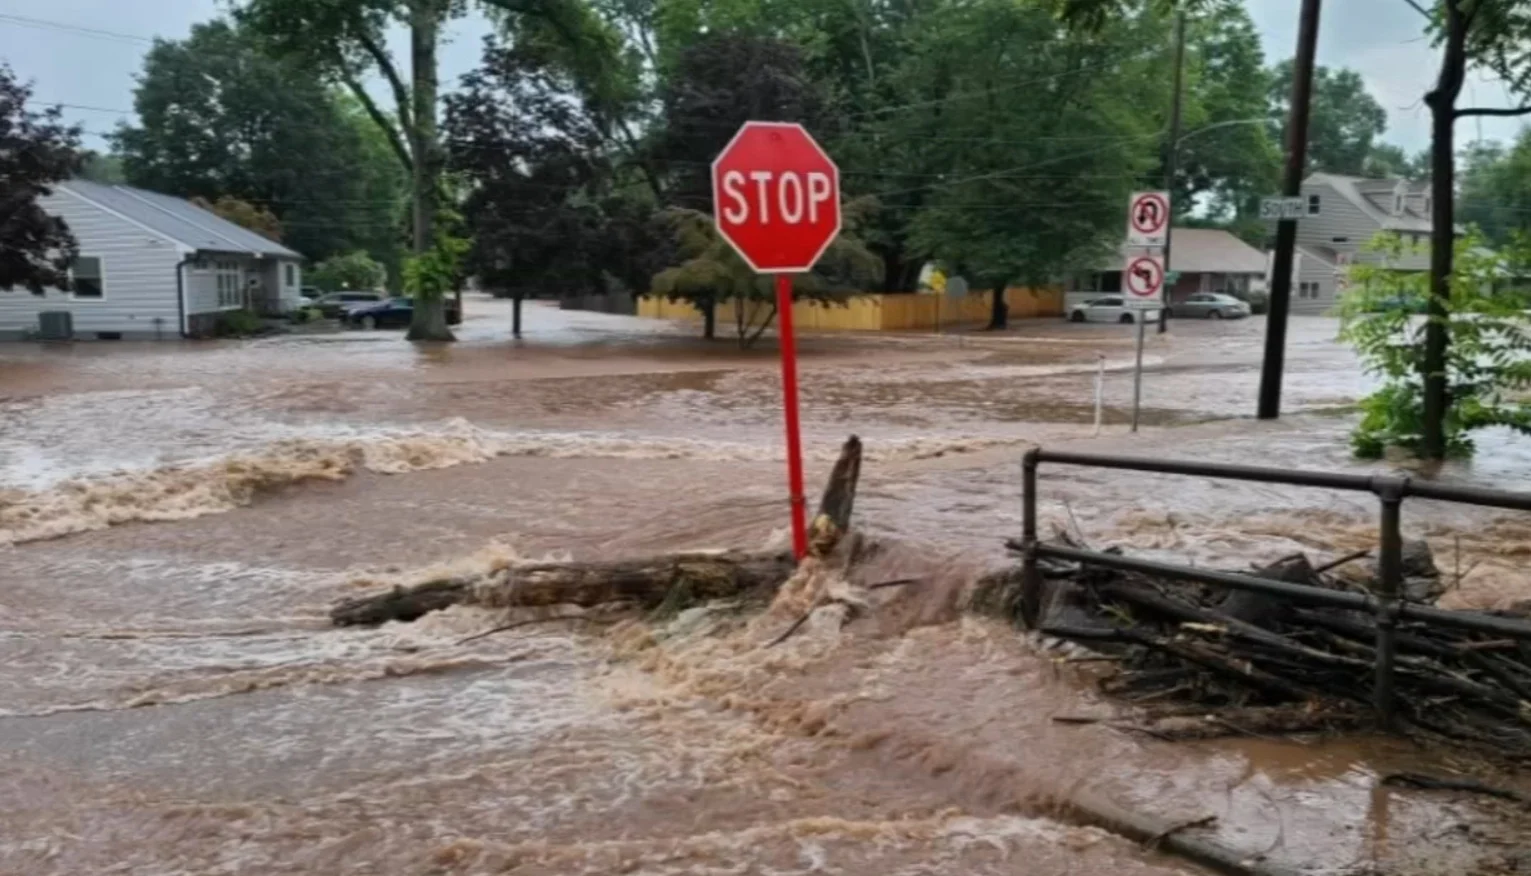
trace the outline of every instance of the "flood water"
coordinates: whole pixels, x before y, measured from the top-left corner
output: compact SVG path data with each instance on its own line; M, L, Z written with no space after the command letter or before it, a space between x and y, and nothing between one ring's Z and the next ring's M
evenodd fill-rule
M961 611L963 589L982 571L1006 563L1002 542L1020 529L1019 454L1031 445L1308 468L1389 471L1349 460L1344 439L1368 382L1325 318L1293 321L1283 420L1252 421L1264 320L1175 324L1168 337L1149 337L1142 432L1130 436L1131 328L1036 322L1004 334L804 338L801 380L809 484L820 483L842 440L854 431L867 445L857 525L885 548L864 574L923 582L879 592L866 617L842 626L828 609L781 647L763 647L793 619L784 609L743 617L722 605L663 621L553 622L465 641L506 621L502 613L467 607L375 630L331 629L325 613L335 600L373 588L489 571L531 558L617 558L673 550L783 545L786 517L776 350L697 340L687 326L528 305L525 341L510 341L504 303L471 298L458 345L416 348L389 331L193 344L106 343L0 349L0 873L1005 873L1194 873L1189 866L1082 823L1066 801L1092 794L1180 821L1215 815L1218 838L1274 862L1320 872L1475 872L1525 859L1524 818L1475 799L1386 790L1376 780L1391 769L1474 770L1455 755L1374 738L1311 745L1254 740L1174 746L1051 717L1112 710L1049 646ZM1237 567L1301 550L1323 558L1374 543L1377 507L1370 496L1048 467L1042 477L1044 523L1146 555ZM1461 581L1444 602L1491 609L1531 598L1531 518L1410 500L1404 522ZM1476 460L1431 476L1515 489L1531 474L1531 444L1489 433ZM1103 364L1104 428L1094 434L1095 379Z

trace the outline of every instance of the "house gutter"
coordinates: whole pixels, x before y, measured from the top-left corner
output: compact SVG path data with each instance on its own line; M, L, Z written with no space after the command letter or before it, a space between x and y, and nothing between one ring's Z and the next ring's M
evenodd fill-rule
M184 340L190 337L187 321L186 296L185 292L184 271L186 266L196 260L196 252L188 252L176 266L177 292L177 299L179 319L179 333Z

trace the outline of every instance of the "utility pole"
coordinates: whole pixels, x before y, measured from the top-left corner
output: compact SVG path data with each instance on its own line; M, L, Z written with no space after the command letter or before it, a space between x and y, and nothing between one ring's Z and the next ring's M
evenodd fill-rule
M1167 276L1174 276L1171 255L1175 207L1175 185L1181 129L1183 78L1186 37L1186 15L1182 6L1176 12L1175 51L1172 104L1168 144L1166 150L1165 166L1166 170L1165 189L1170 198L1169 217L1166 224L1164 249L1165 269ZM1164 334L1167 330L1170 307L1173 302L1174 283L1167 283L1165 290L1165 305L1161 310L1157 333Z
M1297 223L1296 219L1283 219L1278 222L1266 340L1259 393L1257 416L1261 419L1275 419L1279 417ZM1299 197L1306 166L1311 92L1319 24L1321 0L1302 0L1286 141L1287 151L1283 195L1287 197Z

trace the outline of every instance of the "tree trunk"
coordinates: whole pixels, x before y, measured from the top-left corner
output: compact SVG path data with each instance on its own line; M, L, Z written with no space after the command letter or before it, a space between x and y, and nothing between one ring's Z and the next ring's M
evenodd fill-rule
M715 338L716 320L716 300L713 296L709 295L701 300L698 306L702 313L704 322L704 339L710 340Z
M1005 330L1008 325L1008 306L1005 300L1005 294L1008 283L1001 282L993 289L991 300L991 317L987 330Z
M1424 356L1421 365L1423 385L1423 406L1420 456L1430 460L1444 459L1446 451L1445 423L1450 404L1446 362L1449 343L1448 313L1451 277L1454 266L1454 127L1457 112L1456 104L1465 79L1467 22L1456 0L1443 3L1447 33L1437 86L1425 98L1432 111L1432 223L1429 297Z
M522 305L523 297L520 293L513 296L513 338L520 339L522 332Z
M391 621L410 621L457 603L499 608L574 605L589 607L619 601L650 609L675 600L700 601L771 591L792 575L796 564L790 552L680 554L621 561L551 563L513 567L487 581L469 578L447 579L340 602L330 612L336 626L372 626Z
M438 207L441 157L437 137L437 103L438 91L437 48L442 11L441 0L411 0L412 111L414 126L409 133L414 156L412 177L413 221L412 249L417 257L429 252L435 244L435 221ZM450 341L455 339L446 321L444 298L438 291L417 292L410 329L407 334L408 340Z

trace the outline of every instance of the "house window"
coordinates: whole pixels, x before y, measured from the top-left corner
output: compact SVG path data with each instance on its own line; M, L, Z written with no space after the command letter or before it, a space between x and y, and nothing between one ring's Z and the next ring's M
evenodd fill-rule
M74 299L104 299L104 280L102 262L99 257L80 256L71 261L70 274Z
M289 287L297 285L296 270L296 266L290 263L285 266L285 285Z
M1313 194L1308 197L1307 206L1307 215L1314 216L1320 215L1321 203L1321 196L1317 194Z
M1332 238L1332 243L1349 243L1349 238L1345 236L1337 236Z
M242 275L239 263L234 261L219 261L214 264L217 295L217 303L220 308L227 308L240 306L243 300Z

